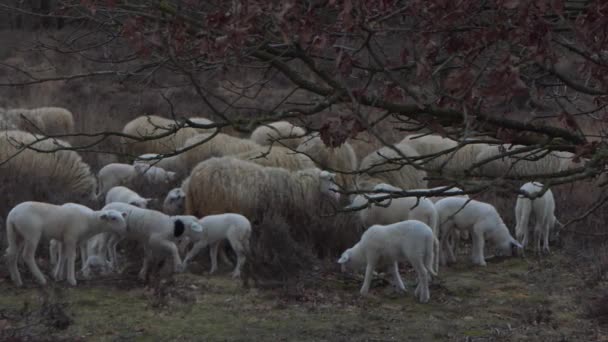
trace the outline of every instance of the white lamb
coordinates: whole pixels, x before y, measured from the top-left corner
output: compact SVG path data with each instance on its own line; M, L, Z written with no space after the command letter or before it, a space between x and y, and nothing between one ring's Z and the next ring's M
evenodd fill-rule
M67 279L70 285L76 286L75 269L76 247L90 237L100 233L109 231L123 233L126 228L126 223L122 213L114 210L89 211L83 210L76 206L65 205L61 206L38 202L23 202L12 209L7 216L6 224L8 244L6 255L12 280L18 286L22 286L22 281L17 265L19 251L24 247L24 259L30 270L40 285L45 285L47 281L37 265L35 259L35 252L41 237L61 241L63 253L67 262ZM63 264L63 257L58 260L58 264Z
M362 222L366 228L376 224L385 225L391 224L407 220L418 220L428 225L437 237L438 217L434 204L428 199L423 197L419 198L415 197L402 197L398 198L386 199L377 204L373 203L369 207L359 210L358 214ZM352 204L346 208L354 208L364 206L368 201L367 197L371 199L386 196L384 193L372 193L364 195L358 195L354 198ZM398 192L403 190L385 183L382 183L377 185L372 189L377 191Z
M392 274L394 285L405 292L405 286L399 274L398 262L408 261L416 271L418 279L418 284L415 291L415 296L423 303L427 303L430 297L428 285L430 274L437 277L438 269L437 255L439 244L430 227L420 221L412 220L407 220L398 223L387 225L375 225L369 228L362 236L360 241L354 246L343 253L338 261L342 266L343 273L347 268L354 269L359 269L365 266L365 278L360 292L363 296L368 293L373 273L376 267L388 268Z
M203 247L210 245L211 268L210 273L214 273L217 268L217 260L218 250L221 242L227 239L237 256L237 263L232 274L235 278L240 276L242 267L246 260L246 255L249 251L249 241L251 233L251 223L245 216L238 214L228 213L204 216L199 222L204 230L200 233L195 235L193 238L194 245L187 255L184 259L184 267L186 267L189 261L197 255Z
M492 205L474 200L460 197L452 197L442 199L435 204L439 216L440 230L440 236L442 251L446 252L447 262L456 262L453 250L447 244L453 229L466 230L470 232L472 239L472 262L477 265L486 266L484 255L484 244L486 238L493 242L497 249L498 254L508 256L513 255L513 248L522 248L521 244L512 237L497 211Z
M160 167L156 166L149 165L138 163L133 166L135 170L139 175L143 175L146 182L150 184L167 184L175 180L177 176L177 173L172 171L168 171Z
M98 173L98 198L103 198L107 191L116 186L131 186L135 180L139 179L138 176L143 176L141 179L147 184L153 186L166 185L175 180L177 176L175 172L167 171L161 168L154 166L150 166L138 163L134 165L115 163L111 163L100 169Z
M532 200L522 195L518 196L515 208L516 226L516 236L524 248L528 245L529 223L531 214L535 221L534 232L536 243L536 249L537 253L541 253L541 238L543 241L543 246L542 251L546 253L550 253L549 244L549 236L552 229L554 229L556 224L562 226L555 216L555 203L554 196L549 188L543 195ZM539 193L543 189L543 184L536 182L530 182L523 185L520 190L524 191L531 195Z
M157 257L162 257L164 253L171 255L175 272L183 272L182 262L175 242L184 235L190 237L191 239L203 230L197 219L192 216L171 217L158 211L140 208L124 203L110 203L103 208L106 209L112 209L127 213L127 225L125 238L138 241L144 248L144 259L142 268L139 273L139 279L146 279L150 262ZM115 245L109 246L112 250L114 261L116 257Z
M122 186L115 186L108 191L106 195L105 202L107 204L115 202L125 203L141 208L147 208L148 203L151 201L151 198L144 198L142 197L134 191L126 187Z
M170 190L164 200L163 205L163 212L168 215L179 215L184 213L185 207L185 201L186 195L184 191L180 188L175 188Z

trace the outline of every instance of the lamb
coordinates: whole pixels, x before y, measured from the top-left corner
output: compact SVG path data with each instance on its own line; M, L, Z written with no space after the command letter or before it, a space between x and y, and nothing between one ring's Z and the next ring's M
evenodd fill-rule
M528 225L531 214L535 221L534 233L536 241L536 250L539 254L541 250L541 238L543 241L543 247L542 251L546 253L550 253L549 242L549 236L552 229L554 229L556 224L561 226L561 224L556 218L554 213L555 209L555 203L552 191L548 189L542 196L532 200L522 195L518 196L515 208L516 226L516 236L524 248L527 246L529 230ZM538 182L528 182L519 189L531 195L539 193L543 189L543 184Z
M147 275L150 262L154 259L156 252L167 253L171 255L175 272L181 272L183 268L176 241L184 236L194 239L194 234L201 233L202 229L196 217L186 217L182 216L174 218L157 211L139 208L125 203L110 203L104 207L104 210L111 209L127 213L127 219L126 238L137 241L144 246L144 250L145 254L142 268L139 273L139 278L145 280ZM109 247L113 256L113 260L116 260L115 244Z
M174 188L168 193L163 203L163 212L168 215L180 215L184 213L185 205L185 198L186 196L184 191L180 188Z
M187 140L184 146L190 146L197 145L197 146L184 151L179 155L180 159L180 165L184 168L183 172L189 172L199 163L213 157L218 157L234 155L259 149L260 145L252 141L235 137L225 134L220 133L214 136L210 134L199 134Z
M386 183L404 189L427 188L426 172L415 167L418 162L414 159L419 158L419 154L407 144L398 144L393 147L400 150L402 154L411 159L408 163L394 150L390 147L384 147L365 157L362 161L359 170L363 172L357 176L356 183L363 189L371 189L375 184Z
M126 187L122 186L117 186L112 188L107 192L105 202L107 204L114 202L126 203L141 208L146 208L148 204L151 200L151 198L144 198L142 197L134 191Z
M398 263L408 261L415 269L419 281L414 294L422 303L426 303L430 298L428 284L430 275L437 276L438 271L436 259L438 254L439 244L430 227L420 221L412 220L408 220L388 225L375 225L369 228L362 236L360 241L342 254L338 262L342 267L343 273L347 268L356 269L362 268L365 264L365 278L360 292L363 296L368 293L373 273L377 266L389 268L392 274L394 283L400 290L405 291L405 286L399 274Z
M76 247L91 236L104 232L115 232L123 235L126 228L126 222L122 213L114 210L88 211L72 205L59 206L40 202L23 202L12 209L9 213L6 222L8 245L6 255L12 280L18 287L23 285L17 265L18 253L23 245L24 251L24 260L39 284L46 285L46 279L38 267L35 260L35 252L41 237L58 240L62 244L62 248L67 264L67 279L69 284L76 286L75 268ZM63 264L63 259L59 258L58 265Z
M538 150L523 152L486 162L487 159L501 155L507 152L517 151L525 146L518 145L512 146L510 145L499 145L490 147L483 150L476 156L476 163L485 163L479 167L479 173L485 176L496 177L501 177L506 175L515 176L530 176L550 173L561 169L564 158L559 154L555 152L539 151Z
M284 145L294 150L300 143L302 138L306 133L304 129L298 126L296 126L286 121L278 121L265 125L261 125L254 130L251 135L250 140L260 145L265 146L275 144L280 146Z
M204 246L210 245L211 268L210 273L214 273L217 269L217 261L218 249L222 241L227 239L237 256L237 263L232 274L234 278L240 277L241 270L246 259L246 255L249 251L249 241L251 233L251 224L247 218L241 215L232 213L226 213L217 215L209 215L202 218L199 222L203 228L203 232L194 237L194 245L184 259L183 263L185 268L190 260L196 256Z
M134 165L117 163L112 163L102 167L99 171L97 176L99 185L97 197L102 198L112 188L116 186L129 186L137 188L138 182L154 187L166 187L176 180L177 176L176 172L167 171L158 167L138 164Z
M175 132L169 134L173 130L180 124L174 120L153 115L148 116L141 116L136 118L125 125L122 132L128 135L144 138L166 134L170 135L164 137L152 140L140 141L135 141L129 138L123 138L122 140L125 145L126 152L136 156L147 153L160 153L162 154L174 152L186 142L190 138L200 133L199 130L191 127L183 127Z
M158 167L163 169L167 171L171 171L180 174L184 169L181 163L181 158L177 155L166 157L162 157L162 155L154 153L148 153L139 156L134 160L132 165L134 166L137 164L149 165Z
M385 199L376 204L374 203L358 212L362 222L367 227L378 224L383 225L391 224L406 220L417 220L427 224L432 230L436 237L437 235L438 216L434 205L428 198L407 197ZM360 207L368 203L368 199L387 196L383 193L371 193L364 195L357 195L354 199L352 204L346 208L356 207ZM376 185L372 190L376 191L399 192L404 190L384 183Z
M452 249L447 244L451 234L454 229L467 230L471 233L472 239L472 262L477 265L486 266L486 262L484 256L485 237L494 243L499 254L507 256L512 256L514 248L524 248L512 236L496 210L492 205L474 200L460 197L449 197L438 201L435 205L439 216L440 230L440 237L442 250L446 252L447 262L456 262Z

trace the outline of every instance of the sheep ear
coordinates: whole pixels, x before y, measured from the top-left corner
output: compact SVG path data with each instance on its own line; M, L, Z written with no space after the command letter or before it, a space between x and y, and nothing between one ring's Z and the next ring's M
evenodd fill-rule
M190 224L190 229L195 232L199 232L197 233L203 232L203 227L199 224L194 222Z
M339 264L343 264L347 262L348 262L349 258L349 254L346 254L346 253L342 255L338 261Z

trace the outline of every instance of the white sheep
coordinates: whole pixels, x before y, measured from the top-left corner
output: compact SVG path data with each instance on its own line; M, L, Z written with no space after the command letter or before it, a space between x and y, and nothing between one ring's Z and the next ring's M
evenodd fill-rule
M181 159L178 155L163 157L159 154L153 153L148 153L139 156L134 160L132 165L135 166L136 164L149 165L159 167L165 170L174 172L178 173L183 170L181 163Z
M249 241L251 233L251 222L244 216L239 214L229 213L213 215L204 216L199 222L204 230L200 233L195 235L193 239L194 245L184 259L184 268L187 266L188 262L198 254L205 246L210 245L211 268L210 273L214 273L217 268L217 263L218 249L222 240L227 240L237 256L237 263L233 272L232 276L236 278L240 276L241 270L246 259L246 255L249 251Z
M181 258L176 243L183 235L193 239L193 234L202 232L202 228L195 217L190 216L188 217L183 216L176 218L171 217L160 212L153 210L139 208L125 203L110 203L103 208L106 209L112 209L127 213L127 225L125 238L138 241L144 248L144 259L142 268L139 273L139 279L146 279L149 265L154 258L162 255L158 255L158 253L166 253L170 254L173 260L174 271L179 272L183 271ZM116 254L115 249L117 242L116 244L109 246L112 250L114 260L116 260Z
M276 141L278 145L282 144L290 148L295 149L301 142L306 132L303 128L286 121L279 121L259 126L251 134L250 140L264 146L274 144Z
M115 186L108 191L106 195L105 204L108 204L113 202L117 202L130 204L142 208L147 208L148 204L153 199L149 198L144 198L142 197L134 191L126 187L122 186Z
M8 245L6 252L7 259L12 280L18 286L22 286L22 282L17 265L18 253L23 245L25 262L36 279L41 285L45 285L47 281L37 265L35 259L35 252L41 237L60 241L67 265L67 280L72 285L76 285L75 270L76 247L90 237L100 233L109 231L123 233L126 228L126 223L122 213L114 210L89 211L83 210L75 205L66 205L60 206L38 202L23 202L15 207L9 212L6 222ZM63 264L63 258L59 258L58 264Z
M133 186L136 180L141 180L145 184L153 186L166 186L176 179L177 176L175 172L165 170L161 168L137 163L135 165L116 163L112 163L102 167L98 173L98 198L102 198L106 194L108 190L116 186Z
M185 201L186 195L184 191L180 188L175 188L168 192L163 203L163 212L168 215L180 215L184 213L185 205Z
M549 188L542 196L532 200L522 195L518 196L515 208L516 226L516 236L524 248L527 246L528 242L529 227L528 226L531 215L535 221L534 233L536 241L536 250L539 254L541 250L541 238L543 241L543 252L549 253L549 236L552 229L557 225L562 225L556 218L554 213L555 209L555 203L554 196ZM543 184L536 182L530 182L523 185L520 190L524 191L531 195L539 193L543 189Z
M521 244L512 237L497 211L492 205L474 200L460 197L449 197L438 201L435 205L439 216L440 230L440 236L442 251L446 253L447 261L452 262L456 262L453 250L447 244L453 229L466 230L470 232L472 239L472 260L475 265L486 266L484 255L484 244L486 238L494 243L498 253L502 255L511 256L514 248L522 248Z
M409 197L391 198L383 200L378 203L371 203L369 207L359 210L358 214L366 228L376 224L385 225L391 224L406 220L418 220L428 225L437 237L438 219L434 204L428 199L424 197L419 198L410 196ZM380 197L384 197L388 194L380 193L370 193L365 195L358 195L354 198L352 204L346 208L360 207L369 202L367 198L372 199ZM385 183L381 183L374 186L373 190L377 191L396 192L403 190Z
M343 253L338 261L344 272L347 268L356 269L365 267L365 279L360 292L363 296L368 293L373 273L376 267L387 267L392 274L394 283L399 289L405 291L405 286L399 274L398 262L408 261L415 269L419 281L415 291L415 296L423 303L427 303L430 297L428 285L430 274L436 277L438 272L437 263L439 244L430 227L420 221L412 220L408 220L388 225L375 225L369 228L362 236L360 241L354 246Z

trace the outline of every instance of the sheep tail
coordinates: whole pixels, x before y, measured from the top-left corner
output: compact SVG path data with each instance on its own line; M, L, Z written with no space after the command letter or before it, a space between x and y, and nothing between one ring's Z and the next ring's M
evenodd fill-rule
M434 265L433 263L434 268L435 276L437 276L439 267L439 261L440 245L438 240L436 236L434 236L433 239L433 253Z
M433 235L431 240L427 240L427 245L425 249L425 258L424 263L425 267L430 274L437 277L437 272L438 248L439 244L437 238Z
M520 204L520 209L517 217L516 218L517 223L515 228L516 234L517 239L520 239L525 234L529 224L529 219L531 212L532 206L532 202L530 199L519 197L518 201Z

